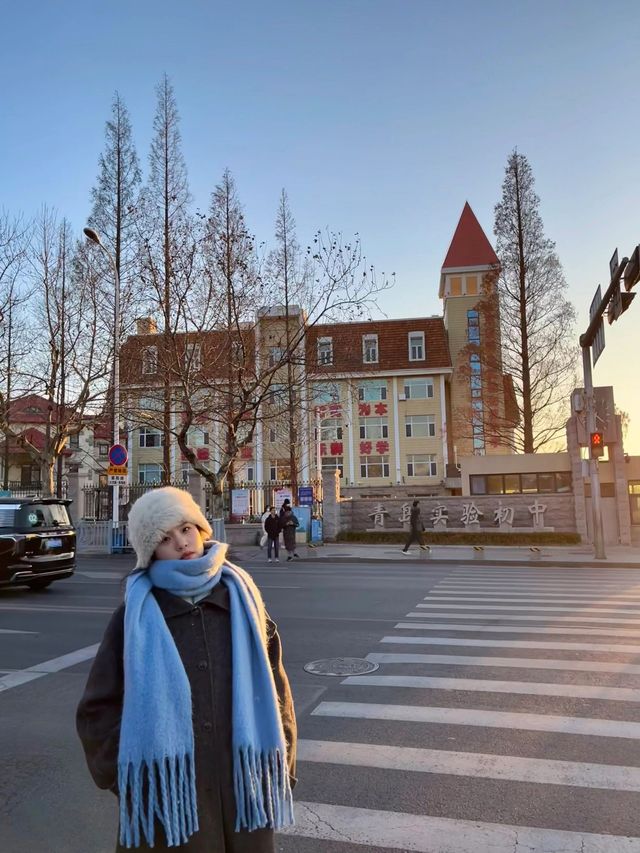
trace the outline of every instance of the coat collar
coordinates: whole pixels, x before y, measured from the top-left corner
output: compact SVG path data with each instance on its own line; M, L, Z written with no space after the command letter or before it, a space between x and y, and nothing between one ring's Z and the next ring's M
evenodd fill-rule
M166 590L154 587L153 592L165 618L175 617L191 611L194 605L182 598L174 595ZM229 611L230 605L228 589L224 583L219 583L214 586L209 594L203 599L197 602L198 606L217 607Z

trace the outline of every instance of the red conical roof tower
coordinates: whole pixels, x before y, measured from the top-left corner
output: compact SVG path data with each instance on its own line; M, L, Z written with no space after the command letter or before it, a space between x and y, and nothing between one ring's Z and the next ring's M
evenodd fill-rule
M442 294L445 273L454 270L488 270L499 264L498 258L487 237L468 202L466 201L443 264L441 272L440 298Z

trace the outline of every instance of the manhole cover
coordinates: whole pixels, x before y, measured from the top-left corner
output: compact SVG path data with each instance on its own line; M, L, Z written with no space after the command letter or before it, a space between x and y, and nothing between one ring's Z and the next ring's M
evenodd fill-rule
M304 666L304 670L312 674L327 676L337 676L360 675L372 672L378 669L379 665L360 658L346 657L338 657L340 658L327 659L314 661L309 663Z

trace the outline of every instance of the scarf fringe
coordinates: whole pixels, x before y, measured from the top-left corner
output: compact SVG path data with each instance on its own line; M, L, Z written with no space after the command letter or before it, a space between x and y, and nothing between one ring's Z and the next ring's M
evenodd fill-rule
M194 763L192 755L187 754L180 756L164 757L151 762L143 761L139 764L119 764L118 773L120 815L120 843L127 848L140 846L142 833L149 847L154 847L155 818L161 823L165 831L167 846L178 846L186 843L191 835L198 831L198 820Z
M237 816L235 828L236 832L244 829L252 831L266 826L275 830L294 824L293 803L286 758L279 749L275 748L267 752L258 752L252 747L239 747L234 757L234 785Z

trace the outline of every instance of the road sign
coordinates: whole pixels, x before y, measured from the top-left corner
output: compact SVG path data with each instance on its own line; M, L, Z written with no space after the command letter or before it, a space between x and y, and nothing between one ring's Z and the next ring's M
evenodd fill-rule
M617 247L611 258L609 263L610 271L610 276L613 280L614 275L617 270L619 265L618 255L618 251Z
M128 454L126 448L121 444L115 444L110 447L108 457L112 466L125 466L128 460Z
M126 476L128 472L128 468L127 465L116 465L110 464L107 469L107 474L111 476Z
M314 491L313 486L298 486L298 506L312 506L314 501Z
M605 347L604 323L601 315L599 321L592 345L593 366L594 366ZM602 298L601 288L599 284L590 307L590 321L599 315L599 308Z
M109 486L115 486L113 485L123 486L127 486L127 477L126 472L124 475L120 474L113 475L108 473L107 481Z

